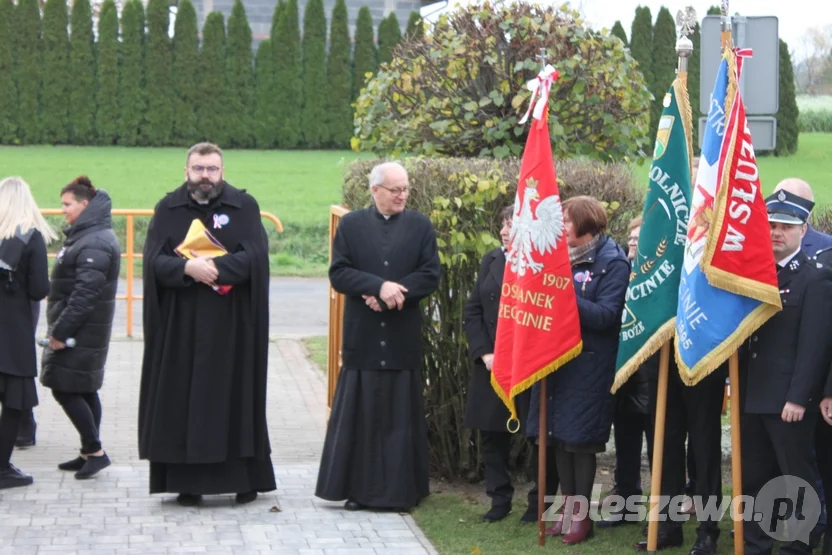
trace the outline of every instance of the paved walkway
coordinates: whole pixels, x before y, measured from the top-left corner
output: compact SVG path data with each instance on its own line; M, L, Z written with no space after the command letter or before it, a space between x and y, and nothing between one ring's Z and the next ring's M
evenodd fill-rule
M59 553L97 554L209 552L213 553L319 555L402 555L436 553L409 516L392 513L346 512L340 503L325 502L313 496L326 419L324 374L308 363L301 343L292 338L279 338L271 343L268 394L268 418L278 490L244 506L235 506L233 496L207 496L199 508L180 508L174 495L148 495L148 464L138 459L136 422L142 341L125 339L115 340L111 345L106 378L101 394L103 406L102 441L114 464L91 481L79 481L55 468L58 463L74 457L78 447L77 435L48 391L41 388L41 405L35 410L39 426L36 447L14 452L13 463L35 477L34 486L0 491L0 554Z

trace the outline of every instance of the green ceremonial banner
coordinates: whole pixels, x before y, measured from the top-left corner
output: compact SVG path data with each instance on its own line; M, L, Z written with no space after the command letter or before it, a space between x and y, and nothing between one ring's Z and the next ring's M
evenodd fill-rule
M691 198L691 112L687 91L681 80L675 79L663 101L664 108L658 128L636 257L633 261L622 320L613 393L652 355L667 341L673 337L677 310L678 294Z

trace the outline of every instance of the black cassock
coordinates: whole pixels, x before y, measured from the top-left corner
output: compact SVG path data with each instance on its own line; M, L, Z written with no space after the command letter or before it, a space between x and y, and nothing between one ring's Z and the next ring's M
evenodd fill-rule
M367 507L383 509L409 509L429 494L429 465L426 421L423 405L421 371L421 331L424 317L419 301L432 293L439 286L440 266L434 230L428 218L421 213L408 211L386 218L373 207L345 214L340 223L333 243L333 255L329 276L334 289L345 295L344 330L342 353L343 364L337 385L322 455L315 496L332 501L351 499ZM383 312L375 312L366 305L363 295L378 296L384 281L393 281L408 288L404 308L390 310L379 300Z
M204 206L191 199L184 185L157 203L144 248L144 349L139 408L139 457L150 461L150 493L216 494L272 491L276 488L265 412L268 350L268 243L256 201L249 194L225 184L221 195ZM185 261L174 253L194 219L199 219L230 254L213 259L219 272L218 284L233 286L225 296L183 274Z

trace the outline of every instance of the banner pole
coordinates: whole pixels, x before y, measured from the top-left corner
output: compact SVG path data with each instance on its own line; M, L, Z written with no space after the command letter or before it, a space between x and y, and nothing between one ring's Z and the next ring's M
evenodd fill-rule
M658 533L658 523L659 497L661 493L661 485L665 431L670 349L670 340L661 346L660 355L656 412L654 433L653 456L651 475L650 506L648 528L648 540L647 551L653 553L657 551Z
M547 397L546 376L539 381L540 386L538 451L538 543L541 547L546 545L545 526L543 516L545 509L546 485L547 451L547 440L548 436L547 421Z
M742 512L739 501L742 495L741 438L740 421L739 376L738 353L734 351L729 360L729 376L731 392L730 404L731 416L732 466L732 480L734 501L731 506L734 525L734 555L744 555L744 524L742 518Z

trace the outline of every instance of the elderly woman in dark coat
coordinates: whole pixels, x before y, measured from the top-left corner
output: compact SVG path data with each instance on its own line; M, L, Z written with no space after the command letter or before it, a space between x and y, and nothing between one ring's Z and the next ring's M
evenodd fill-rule
M57 466L62 470L74 471L76 479L89 479L111 463L100 442L101 403L97 392L102 387L114 313L115 298L120 265L120 247L112 226L110 197L104 190L96 190L87 177L81 176L63 188L61 194L63 212L69 226L65 228L66 240L58 255L52 273L52 284L47 305L47 321L50 338L42 360L41 384L52 389L54 397L62 407L81 437L80 456Z
M484 521L493 522L504 519L511 512L514 489L512 485L509 461L513 434L508 431L507 424L510 415L504 404L496 394L491 383L491 367L495 343L497 319L506 260L505 252L508 247L514 206L507 206L500 213L502 227L499 234L503 245L489 252L483 257L476 283L465 305L464 312L464 324L469 348L474 364L468 385L464 423L466 427L480 431L485 471L486 492L492 501L492 507L483 517ZM537 519L537 488L529 492L529 507L520 520L534 523ZM518 414L524 419L528 406L528 392L523 392L515 398ZM555 475L548 480L553 495L557 488L557 479Z
M0 315L0 406L0 489L30 485L34 480L13 466L10 461L23 413L29 412L38 402L35 380L37 373L33 303L41 300L47 295L49 288L46 242L57 238L40 214L28 186L22 179L11 177L0 182Z
M621 319L629 277L630 265L625 252L610 238L606 236L607 218L604 206L592 197L580 196L566 200L563 205L565 229L567 236L583 344L583 349L580 355L547 377L548 440L554 443L558 472L567 515L557 521L545 532L549 535L564 535L563 542L569 544L581 543L592 534L592 522L587 514L596 470L596 454L604 451L609 437L614 411L614 398L610 392L614 377ZM532 388L527 434L533 437L538 436L539 385Z

